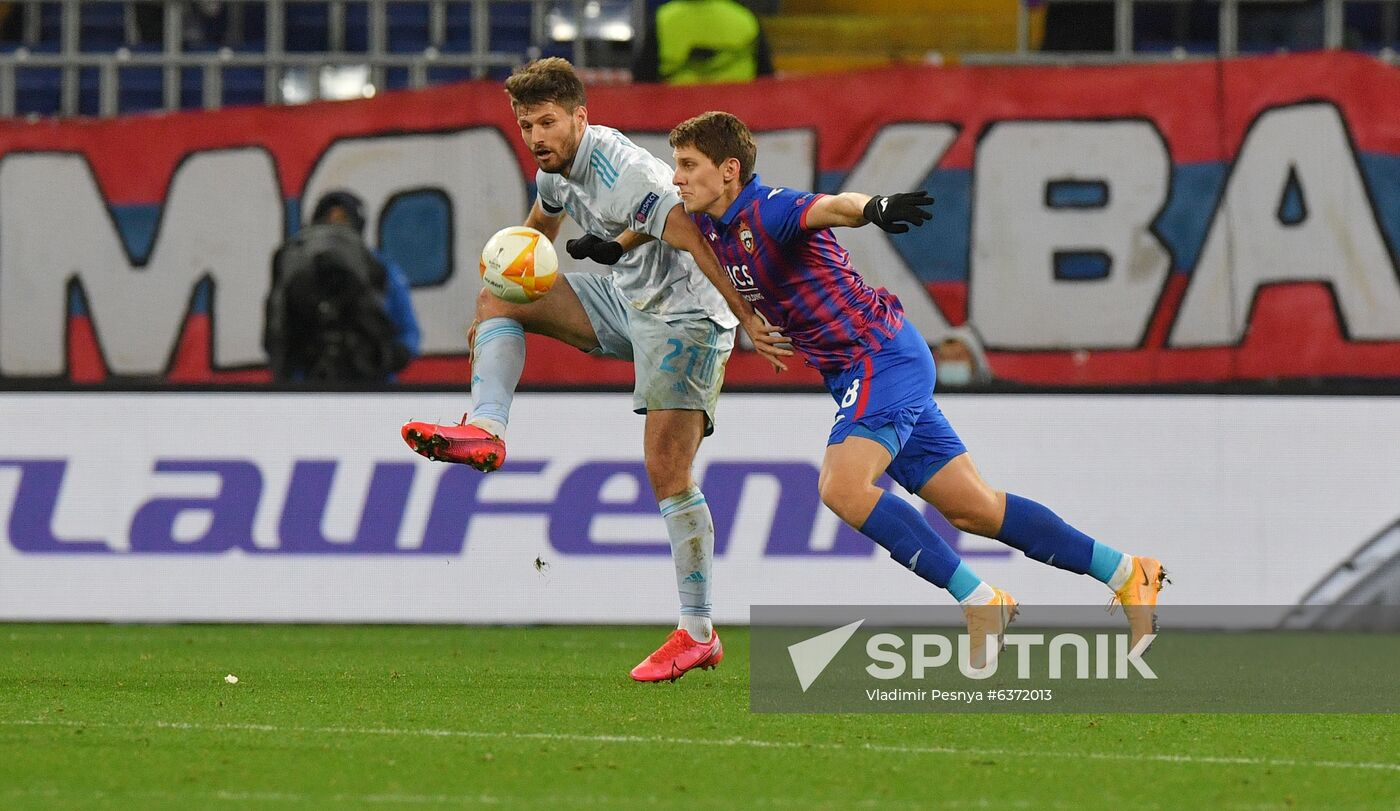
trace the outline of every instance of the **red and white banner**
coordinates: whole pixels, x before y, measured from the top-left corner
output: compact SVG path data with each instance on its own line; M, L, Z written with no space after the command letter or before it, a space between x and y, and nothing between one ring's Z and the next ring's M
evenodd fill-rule
M759 172L770 185L877 192L928 188L938 200L934 222L900 238L867 227L839 234L862 273L899 294L913 320L930 340L965 321L983 338L997 377L1036 384L1126 385L1343 376L1400 377L1400 71L1360 55L1315 54L1234 61L1103 68L903 68L714 88L603 87L589 95L591 120L620 128L663 157L668 128L703 109L730 109L760 134ZM0 380L157 378L176 383L268 380L260 339L269 257L307 207L331 188L351 188L367 200L371 239L409 270L426 353L402 378L410 382L465 382L464 334L477 288L476 255L488 234L525 216L534 172L499 85L473 82L348 102L93 121L0 124ZM532 337L526 385L629 384L632 369ZM750 352L729 365L729 384L811 385L819 378L808 368L778 378Z

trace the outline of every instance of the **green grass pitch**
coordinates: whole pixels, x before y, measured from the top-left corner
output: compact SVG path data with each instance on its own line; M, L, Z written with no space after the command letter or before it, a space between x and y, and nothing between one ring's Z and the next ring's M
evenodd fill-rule
M182 808L816 809L1223 808L1400 808L1400 723L1394 715L754 715L748 709L748 635L740 628L725 629L726 661L715 671L692 673L675 684L633 685L626 671L663 639L662 628L591 627L173 626L0 625L0 809Z

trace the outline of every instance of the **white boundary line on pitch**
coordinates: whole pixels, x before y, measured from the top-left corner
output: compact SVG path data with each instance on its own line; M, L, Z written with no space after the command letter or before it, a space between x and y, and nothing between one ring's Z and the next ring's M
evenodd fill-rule
M156 729L220 732L240 731L311 734L337 734L371 736L535 740L587 743L624 743L788 749L848 751L858 750L904 754L922 754L968 756L1003 756L1029 758L1084 759L1115 761L1146 761L1164 763L1355 769L1400 772L1400 763L1382 762L1318 760L1140 753L1028 751L1003 749L892 745L867 743L852 746L830 743L810 743L739 738L711 739L623 735L591 735L566 733L377 728L280 726L263 724L203 724L183 722L109 723L47 719L0 721L0 726L41 726Z
M565 802L571 806L583 805L610 808L663 805L666 799L652 795L579 795L526 797L488 794L463 795L394 793L317 795L304 793L257 791L226 789L179 791L140 789L132 791L40 788L0 790L0 799L42 799L58 802L75 799L100 801L128 800L197 801L204 805L213 802L307 805L323 809L329 803L339 807L345 804L483 806L511 808L538 807L553 809ZM970 800L921 798L917 800L891 800L883 798L858 802L841 808L906 809L910 811L967 811L971 809L1041 808L1074 809L1078 806L1061 801L1031 803L1027 800ZM795 807L805 810L837 807L830 805L812 805L816 801L802 797L745 797L745 807ZM1259 808L1276 809L1281 805L1266 805Z

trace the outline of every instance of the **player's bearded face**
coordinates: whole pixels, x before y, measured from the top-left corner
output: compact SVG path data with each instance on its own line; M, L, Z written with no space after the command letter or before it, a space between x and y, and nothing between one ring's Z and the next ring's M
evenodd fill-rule
M586 124L586 110L580 107L571 112L555 102L545 102L536 105L516 107L517 121L526 144L542 171L553 174L565 172L571 167Z
M673 154L676 165L673 182L677 187L684 209L688 213L708 213L714 216L721 216L729 203L724 198L725 184L721 169L707 156L692 146L676 147Z

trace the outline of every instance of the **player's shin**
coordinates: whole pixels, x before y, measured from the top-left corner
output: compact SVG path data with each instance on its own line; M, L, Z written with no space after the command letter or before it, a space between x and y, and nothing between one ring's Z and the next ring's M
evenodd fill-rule
M996 536L998 540L1022 551L1032 559L1079 574L1088 574L1116 589L1126 578L1126 572L1131 571L1131 557L1096 541L1067 523L1050 509L1035 501L1009 493L1006 497L1006 510L1001 529Z
M1076 573L1089 575L1107 584L1114 593L1114 601L1121 604L1128 619L1131 633L1130 642L1134 647L1142 637L1156 630L1155 606L1163 583L1168 582L1160 562L1154 559L1127 555L1096 541L1068 524L1048 508L1034 501L1008 493L1006 497L1006 514L996 538L1022 551L1030 558Z
M505 434L514 393L523 371L525 356L524 330L520 323L510 318L496 317L481 322L476 331L474 347L471 387L473 406L469 422L501 437Z
M714 526L708 505L698 486L693 485L681 493L661 501L659 506L668 531L675 568L681 615L678 627L686 631L698 642L709 642L713 633L711 614L711 575L714 552Z
M924 579L948 591L962 604L982 604L991 599L994 591L967 567L955 552L932 528L915 507L887 491L881 495L870 515L858 530L888 550L892 558Z
M1016 615L1016 601L1009 595L988 585L972 572L949 545L939 536L912 505L889 493L883 493L870 515L860 528L861 532L879 543L889 551L892 558L923 578L947 590L962 605L968 629L968 663L975 668L982 668L986 662L987 644L1000 649L1006 628Z

